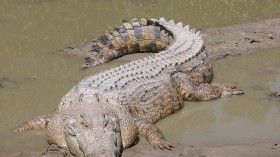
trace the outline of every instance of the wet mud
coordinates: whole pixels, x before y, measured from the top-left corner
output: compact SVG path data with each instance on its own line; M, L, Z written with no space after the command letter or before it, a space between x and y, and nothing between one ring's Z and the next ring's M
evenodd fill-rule
M276 79L273 83L274 85L274 89L272 89L272 90L268 92L268 96L272 97L273 98L280 98L280 76L279 74L279 77L277 78ZM262 70L268 71L272 73L280 74L280 67L280 66L269 66L271 67L267 67Z
M14 80L12 79L0 74L0 89L5 88L14 88L19 84Z
M280 45L280 18L273 19L269 19L260 21L241 24L237 24L235 25L217 28L210 28L203 31L204 35L203 37L208 51L209 51L210 58L214 59L218 59L223 58L229 56L236 56L256 52L263 49L279 47Z
M209 53L209 57L214 60L224 58L224 57L235 56L252 53L264 49L271 48L280 47L280 18L273 18L275 19L270 19L242 24L238 24L224 27L214 28L210 28L202 30L203 38L205 42L205 46ZM92 41L75 44L58 50L56 51L60 54L67 55L81 58L87 56L88 54L87 52L91 49Z

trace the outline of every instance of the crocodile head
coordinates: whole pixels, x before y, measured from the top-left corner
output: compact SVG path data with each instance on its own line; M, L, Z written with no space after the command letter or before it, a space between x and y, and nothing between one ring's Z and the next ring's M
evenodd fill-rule
M119 124L117 119L113 116L104 114L97 115L87 114L82 114L79 116L70 118L66 121L64 129L65 138L67 146L71 153L77 156L94 157L116 157L120 156L122 147L121 137Z

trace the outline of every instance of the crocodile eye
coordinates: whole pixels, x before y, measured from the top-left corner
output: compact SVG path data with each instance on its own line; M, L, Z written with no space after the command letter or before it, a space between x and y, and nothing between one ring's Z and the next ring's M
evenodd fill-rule
M88 117L86 115L82 114L79 116L83 119L80 120L80 123L83 127L88 128L91 126L89 121L86 119Z

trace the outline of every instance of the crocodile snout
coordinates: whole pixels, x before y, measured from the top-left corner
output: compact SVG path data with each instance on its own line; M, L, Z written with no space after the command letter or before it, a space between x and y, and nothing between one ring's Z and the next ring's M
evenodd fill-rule
M76 117L72 117L68 119L65 125L64 130L65 137L68 149L74 154L78 156L93 157L116 157L120 156L122 142L121 144L121 138L118 120L114 117L110 115L102 114L91 115L87 114L82 114Z

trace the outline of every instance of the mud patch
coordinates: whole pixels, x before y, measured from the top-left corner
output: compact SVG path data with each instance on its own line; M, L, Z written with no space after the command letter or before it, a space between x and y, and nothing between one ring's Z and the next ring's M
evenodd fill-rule
M16 81L9 78L0 74L0 89L3 88L15 88L18 84Z
M275 19L271 19L249 23L239 24L234 25L225 27L215 28L211 28L204 30L204 34L203 39L204 37L206 47L209 53L210 58L214 59L218 59L223 58L229 56L234 56L256 52L258 50L269 48L278 47L280 46L280 17Z

